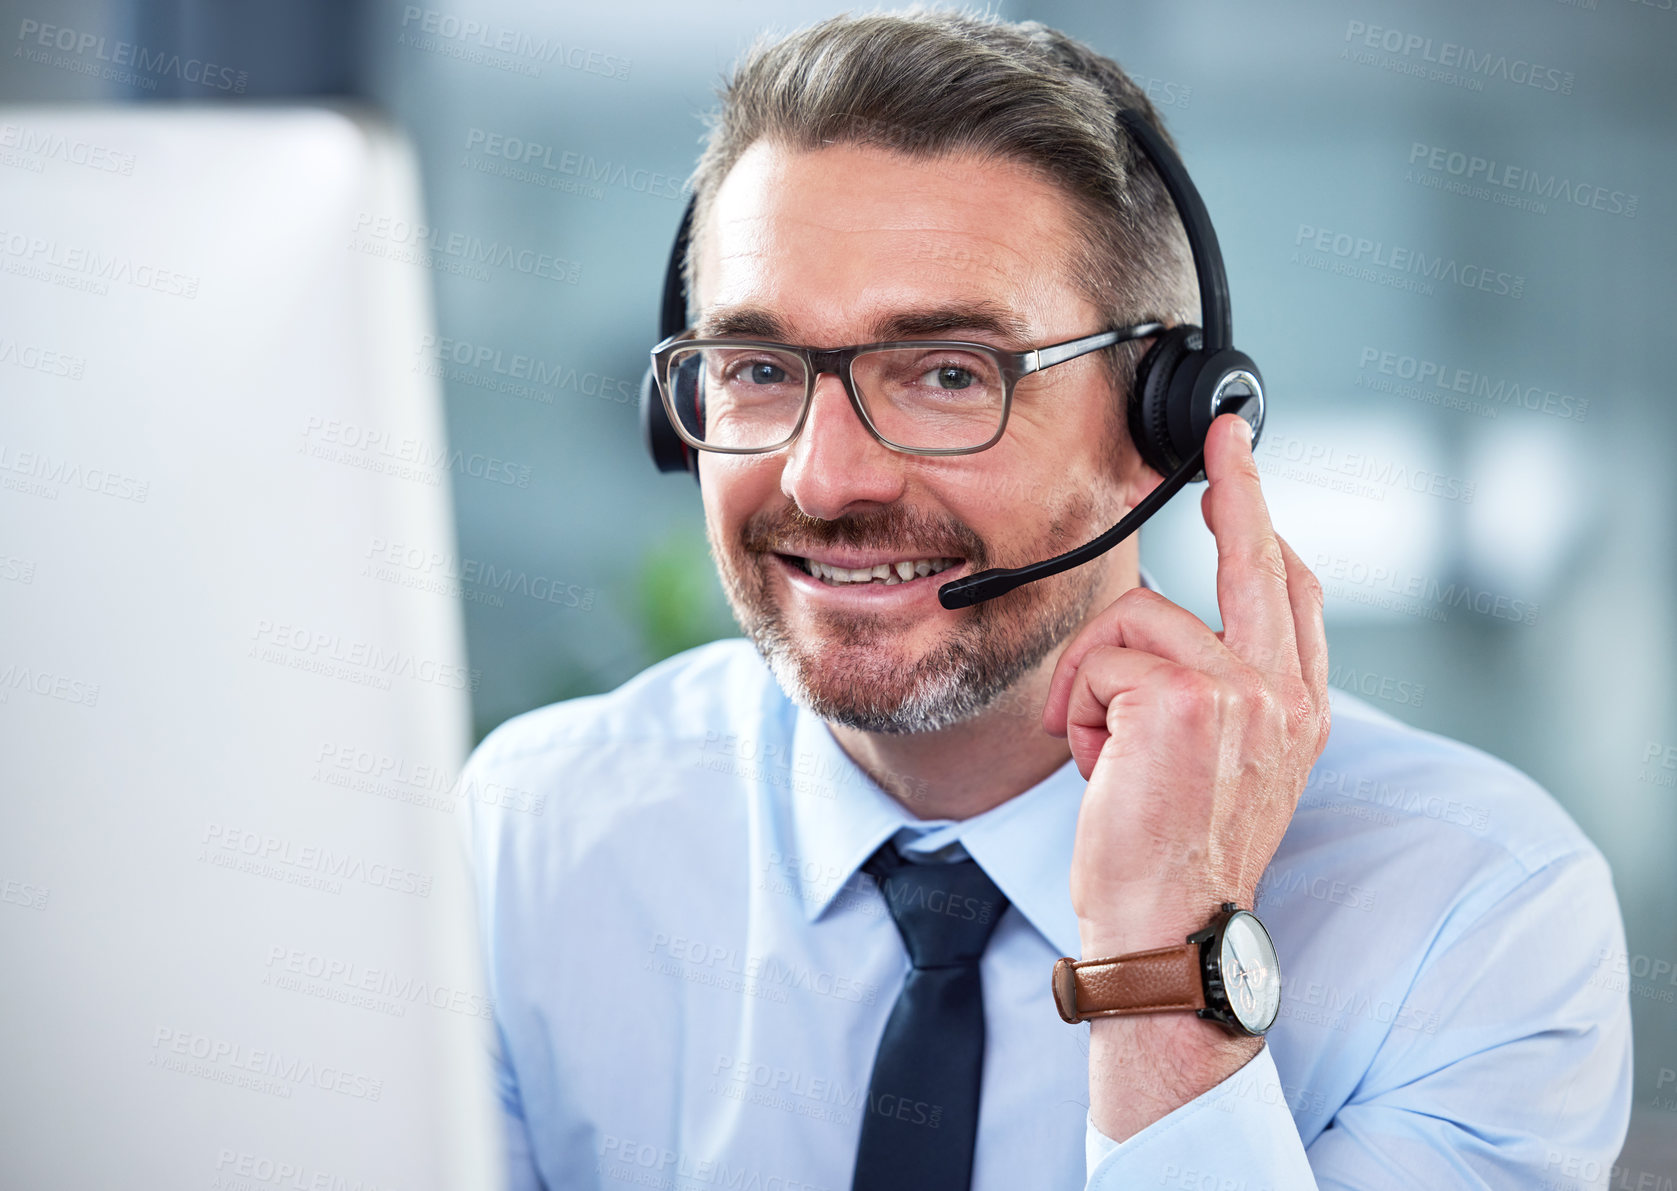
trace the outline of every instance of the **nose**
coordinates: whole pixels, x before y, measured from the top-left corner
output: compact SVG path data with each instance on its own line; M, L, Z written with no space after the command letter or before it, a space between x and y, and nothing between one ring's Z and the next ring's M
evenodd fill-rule
M867 429L838 376L823 372L816 377L810 408L798 437L790 444L781 477L782 491L804 514L828 521L869 506L892 503L903 495L906 457L885 447Z

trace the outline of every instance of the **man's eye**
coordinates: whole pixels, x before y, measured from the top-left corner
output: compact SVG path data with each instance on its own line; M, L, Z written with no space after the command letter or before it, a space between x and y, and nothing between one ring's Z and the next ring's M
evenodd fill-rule
M927 372L923 378L923 382L944 390L955 390L966 389L976 382L976 377L968 370L954 365L944 365Z
M757 361L746 364L737 374L750 384L757 385L773 385L785 383L789 378L786 369L773 361Z

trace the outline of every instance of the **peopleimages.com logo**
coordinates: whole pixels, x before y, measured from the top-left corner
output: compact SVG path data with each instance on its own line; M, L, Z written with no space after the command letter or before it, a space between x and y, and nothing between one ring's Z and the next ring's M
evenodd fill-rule
M542 66L550 64L611 79L627 80L633 61L625 56L570 43L553 36L533 36L527 32L420 6L408 5L404 7L397 44L481 65L497 67L533 77L539 75Z
M94 77L155 90L157 77L172 77L180 81L240 95L246 90L247 71L130 42L26 18L21 21L17 41L21 43L13 55ZM50 51L58 51L62 57L49 59Z
M1335 257L1351 269L1353 275L1392 281L1444 283L1516 299L1523 297L1527 278L1481 264L1465 263L1442 254L1430 255L1424 250L1338 230L1300 223L1296 230L1294 261L1316 266L1322 261ZM1317 261L1300 255L1299 250L1321 254Z
M1371 65L1453 84L1475 83L1480 90L1486 78L1560 94L1571 95L1574 83L1573 73L1493 51L1482 52L1463 44L1351 19L1347 25L1341 57L1355 57L1359 64ZM1371 51L1388 55L1384 60L1375 59Z
M1592 400L1535 383L1523 383L1516 379L1413 354L1365 345L1360 352L1357 386L1374 391L1387 392L1454 407L1486 417L1495 417L1501 409L1515 407L1568 420L1584 421Z
M1408 156L1408 164L1421 178L1442 180L1440 184L1469 197L1485 198L1498 204L1547 213L1549 202L1635 218L1639 206L1640 196L1594 183L1443 147L1413 141Z

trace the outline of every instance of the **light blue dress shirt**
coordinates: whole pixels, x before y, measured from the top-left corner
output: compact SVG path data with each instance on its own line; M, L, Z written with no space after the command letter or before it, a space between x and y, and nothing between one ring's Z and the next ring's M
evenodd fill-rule
M790 704L749 642L726 640L666 660L612 693L553 705L506 722L475 751L464 780L522 792L519 797L463 798L500 1041L498 1068L513 1186L556 1190L654 1187L685 1191L848 1191L863 1114L873 1109L933 1121L936 1105L868 1104L874 1051L909 966L897 930L862 863L888 838L916 853L974 857L1011 902L981 962L987 1040L972 1191L1359 1189L1583 1187L1576 1172L1609 1169L1629 1122L1631 1061L1629 996L1613 973L1625 943L1607 863L1545 791L1508 766L1467 746L1406 727L1336 689L1330 739L1260 888L1256 907L1280 951L1282 1012L1261 1053L1234 1076L1120 1144L1088 1122L1088 1025L1065 1025L1051 1002L1051 965L1080 951L1067 880L1083 780L1072 762L997 808L964 821L917 820L847 759L822 721ZM912 801L914 785L885 777Z

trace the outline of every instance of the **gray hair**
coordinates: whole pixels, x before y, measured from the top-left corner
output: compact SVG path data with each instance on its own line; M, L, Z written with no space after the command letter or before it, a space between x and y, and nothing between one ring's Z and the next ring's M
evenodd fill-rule
M923 159L965 150L1025 165L1070 196L1078 242L1066 267L1086 296L1116 325L1156 320L1172 323L1197 321L1198 291L1181 222L1156 172L1130 138L1114 131L1117 106L1138 109L1169 139L1151 102L1114 61L1038 22L1006 22L985 14L919 9L904 12L834 17L779 39L764 37L747 51L719 92L721 103L692 181L696 201L695 232L685 264L689 295L693 293L697 235L722 180L747 148L763 138L794 149L812 150L836 143L873 145ZM1132 342L1106 354L1116 388L1124 390L1141 348Z

